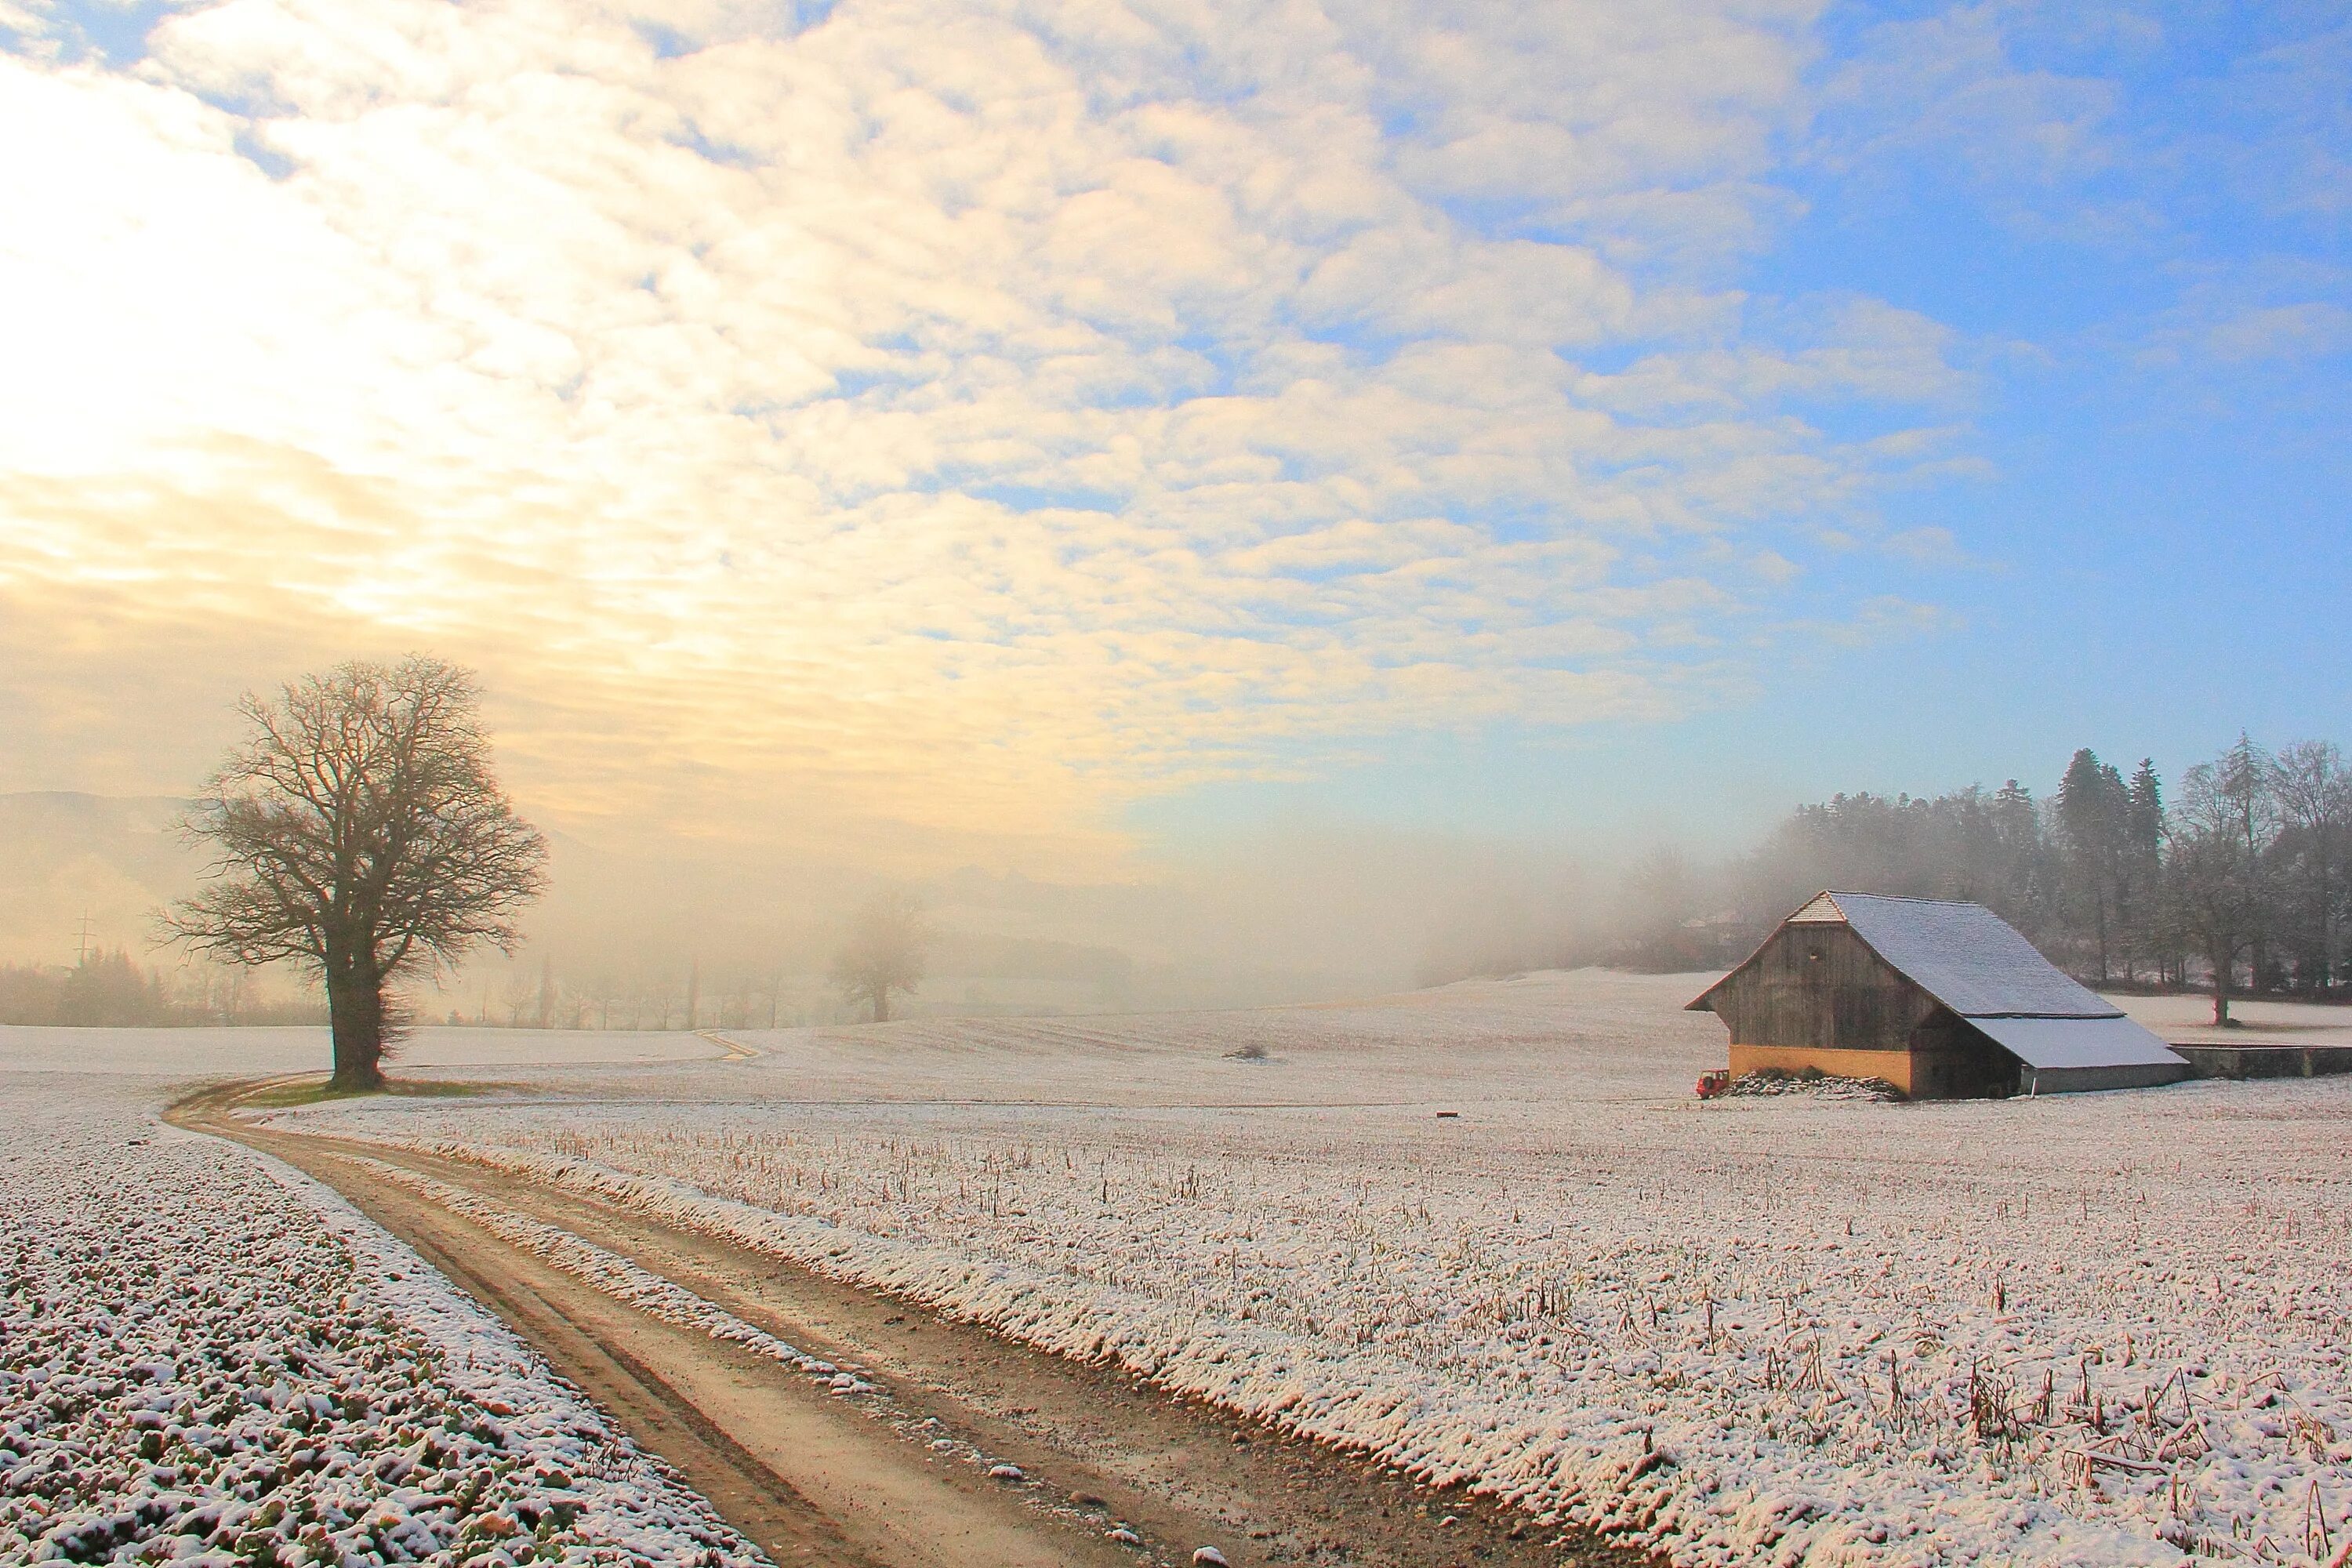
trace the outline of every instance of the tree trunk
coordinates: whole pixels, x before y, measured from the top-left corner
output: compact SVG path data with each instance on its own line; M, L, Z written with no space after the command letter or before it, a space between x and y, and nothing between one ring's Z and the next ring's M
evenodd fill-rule
M2109 981L2109 946L2107 908L2105 890L2101 889L2095 898L2097 953L2097 971L2100 983L2103 986Z
M381 1090L384 1084L381 1063L384 1046L385 1008L382 982L371 964L352 955L331 954L326 971L334 1068L328 1087L345 1093Z
M886 984L877 986L872 991L873 1009L873 1021L878 1023L889 1021L889 986Z

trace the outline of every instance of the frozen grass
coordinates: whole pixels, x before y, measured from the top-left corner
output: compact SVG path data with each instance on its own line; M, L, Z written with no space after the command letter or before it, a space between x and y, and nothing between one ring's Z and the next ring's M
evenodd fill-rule
M1371 1007L1131 1020L991 1021L752 1037L772 1053L751 1066L670 1069L658 1082L679 1103L383 1104L301 1113L381 1136L448 1142L940 1305L1055 1350L1112 1359L1167 1384L1562 1517L1623 1531L1689 1563L2342 1560L2352 1499L2352 1387L2342 1335L2352 1309L2352 1080L2198 1087L2002 1103L1890 1106L1792 1096L1696 1103L1689 1077L1721 1061L1719 1024L1676 1011L1692 981L1545 975ZM1259 1040L1268 1060L1227 1059Z
M354 1090L333 1088L323 1078L314 1077L297 1081L275 1083L257 1089L239 1100L241 1106L260 1110L278 1110L364 1098L378 1093L397 1097L459 1099L478 1096L505 1086L430 1079L426 1080L392 1079L383 1090Z
M491 1318L341 1200L271 1162L153 1123L148 1100L122 1087L5 1079L0 1155L0 1561L338 1563L756 1563L761 1554L627 1442Z

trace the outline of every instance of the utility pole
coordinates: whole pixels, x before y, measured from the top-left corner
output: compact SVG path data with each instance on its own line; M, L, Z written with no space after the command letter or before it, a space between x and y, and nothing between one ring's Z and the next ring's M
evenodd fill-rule
M86 908L81 916L78 933L77 954L77 967L87 967L91 951L92 924Z
M543 952L540 989L538 1026L543 1031L551 1026L553 1000L553 982L551 973L551 955Z
M697 1026L699 984L698 956L690 958L689 972L686 997L686 1029L691 1033Z

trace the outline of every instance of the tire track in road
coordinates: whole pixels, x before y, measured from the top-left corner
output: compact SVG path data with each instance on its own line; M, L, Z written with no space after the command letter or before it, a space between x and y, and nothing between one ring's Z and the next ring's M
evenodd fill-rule
M1485 1500L1426 1491L1399 1474L1171 1396L1113 1370L1067 1361L729 1242L446 1155L247 1123L232 1114L238 1089L231 1085L184 1101L173 1120L276 1154L338 1189L502 1315L782 1564L814 1558L879 1568L1058 1563L1097 1568L1172 1567L1213 1544L1237 1568L1297 1563L1317 1568L1559 1568L1565 1563L1637 1568L1645 1556L1547 1528ZM371 1167L381 1162L454 1187L614 1254L795 1347L887 1386L889 1408L880 1420L771 1358L650 1319ZM976 1453L1017 1468L1019 1481L996 1481L967 1461ZM1106 1538L1114 1522L1132 1528L1132 1546Z
M178 1107L171 1119L184 1127L229 1137L282 1159L339 1192L523 1334L563 1376L587 1391L640 1446L659 1455L780 1565L815 1561L855 1568L957 1568L980 1562L1012 1568L1133 1568L1135 1554L1028 1509L1012 1489L913 1445L768 1355L638 1311L491 1230L368 1168L376 1152L242 1125L218 1104Z

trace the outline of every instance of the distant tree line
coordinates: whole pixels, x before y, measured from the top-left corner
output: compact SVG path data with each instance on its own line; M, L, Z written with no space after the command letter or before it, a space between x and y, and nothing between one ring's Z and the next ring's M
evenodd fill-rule
M754 1028L839 1022L855 1013L826 987L773 967L694 967L681 962L673 972L651 969L627 973L601 969L574 984L546 969L512 971L497 980L484 980L462 1005L433 1008L431 1019L454 1026L574 1029L670 1030L691 1027ZM140 964L126 950L94 951L77 964L0 963L0 1025L130 1027L317 1025L329 1021L322 994L288 995L285 985L269 986L246 968L192 963L158 969Z
M843 1006L799 985L782 966L728 966L706 975L700 962L689 960L681 972L596 970L577 982L559 977L551 960L543 962L535 980L520 970L509 974L494 1005L490 986L485 982L473 1014L454 1006L446 1013L446 1024L583 1029L758 1028L841 1022L843 1009L888 1022L896 998L912 994L920 987L936 936L918 897L894 889L874 896L852 917L827 973L827 984Z
M189 965L168 974L137 964L125 950L89 950L75 965L0 964L0 1025L128 1027L220 1025L262 1026L319 1023L326 1017L323 1000L263 995L246 970Z
M2142 760L2128 776L2087 748L2075 752L2054 795L2040 798L2012 779L1993 791L1974 785L1932 797L1853 794L1800 807L1728 875L1729 911L1707 910L1708 886L1669 853L1637 867L1630 891L1640 915L1612 956L1641 968L1714 963L1822 887L1982 901L2062 965L2095 984L2212 985L2221 1016L2232 993L2342 995L2352 982L2352 773L2335 743L2302 741L2273 754L2244 737L2217 758L2189 769L2170 801L2150 761Z
M536 970L509 970L499 983L482 977L471 995L441 1010L439 1021L450 1026L583 1030L656 1031L697 1028L766 1028L836 1021L837 1009L822 993L805 988L780 965L731 965L710 968L688 959L670 966L646 965L625 971L604 965L585 969L577 979L558 972L550 962Z

